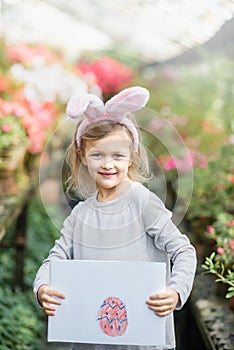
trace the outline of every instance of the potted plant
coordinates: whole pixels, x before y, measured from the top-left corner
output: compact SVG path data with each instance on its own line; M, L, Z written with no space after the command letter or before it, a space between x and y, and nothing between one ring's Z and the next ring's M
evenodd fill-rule
M212 225L217 219L220 213L224 212L231 215L234 215L233 205L234 197L234 166L233 162L234 152L234 144L227 144L221 148L218 156L208 162L208 166L203 169L195 168L194 173L194 189L187 217L191 224L195 242L198 244L201 254L199 255L202 259L210 254L213 248L213 241L208 239L207 234L204 234L208 225Z
M210 256L205 258L205 261L202 267L205 271L205 272L213 274L217 276L216 282L220 282L228 288L225 291L226 298L230 298L234 297L234 216L227 213L222 213L218 215L217 219L212 225L208 225L205 234L208 238L213 240L215 243L216 252L215 250Z
M234 273L231 269L226 270L222 262L218 261L216 261L217 253L213 251L210 257L206 257L204 264L202 264L202 268L204 269L206 273L210 273L216 275L217 277L216 281L215 282L224 284L227 288L226 294L225 297L230 300L230 307L233 311L234 309Z

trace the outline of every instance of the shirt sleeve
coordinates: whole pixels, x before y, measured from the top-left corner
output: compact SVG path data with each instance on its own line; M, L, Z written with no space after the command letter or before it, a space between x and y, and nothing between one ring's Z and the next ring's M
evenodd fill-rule
M33 289L36 300L38 300L37 296L37 292L40 286L46 284L48 285L50 283L49 272L49 264L51 260L58 259L73 259L73 240L74 228L76 217L76 213L77 207L75 207L69 216L65 220L61 231L61 235L59 239L55 241L55 245L50 251L48 256L43 262L36 275L33 285Z
M176 308L177 309L181 309L190 294L193 284L194 277L196 269L196 253L187 236L181 233L171 220L172 214L169 210L167 210L161 200L155 195L151 193L148 199L146 210L144 210L144 216L146 227L146 231L150 236L154 238L154 243L157 248L169 255L172 266L169 286L177 291L180 297L180 301Z

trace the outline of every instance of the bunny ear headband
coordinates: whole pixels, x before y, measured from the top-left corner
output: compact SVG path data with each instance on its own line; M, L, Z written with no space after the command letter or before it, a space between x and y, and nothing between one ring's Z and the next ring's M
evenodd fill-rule
M101 120L114 121L128 128L132 135L134 149L137 153L139 141L138 134L135 126L127 116L129 112L137 111L145 106L149 98L149 91L146 89L138 86L134 86L123 90L104 104L102 100L95 95L87 93L81 93L73 95L68 102L66 112L68 116L74 119L78 118L84 115L85 118L77 129L76 140L79 149L81 146L81 137L87 127Z

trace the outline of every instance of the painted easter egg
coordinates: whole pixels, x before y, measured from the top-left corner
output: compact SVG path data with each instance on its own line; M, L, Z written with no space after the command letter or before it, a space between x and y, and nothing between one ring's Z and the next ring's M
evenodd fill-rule
M105 299L102 304L99 311L98 315L98 319L99 323L101 329L106 335L114 337L123 335L126 331L128 324L127 312L125 303L121 300L119 298L115 297L112 296Z

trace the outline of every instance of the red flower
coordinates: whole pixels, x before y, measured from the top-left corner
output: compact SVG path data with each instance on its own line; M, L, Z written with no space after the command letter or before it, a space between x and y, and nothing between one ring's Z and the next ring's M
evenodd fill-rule
M231 249L234 250L234 239L231 239Z
M223 248L222 247L218 247L217 249L217 253L221 255L223 255L225 252Z
M210 233L214 233L214 231L215 231L213 226L209 225L207 227L207 231Z
M7 133L11 131L12 129L10 128L12 127L6 124L3 124L1 128L4 133Z
M229 227L234 226L234 219L232 220L230 220L226 222L226 226Z
M102 57L90 63L84 62L77 64L76 68L84 74L92 74L97 85L99 85L102 90L104 95L112 95L116 93L121 90L121 88L125 86L131 82L133 75L131 69L125 65L111 58L107 57Z
M177 169L177 165L176 160L174 157L169 156L166 160L164 164L163 163L164 170L169 171L175 169Z

